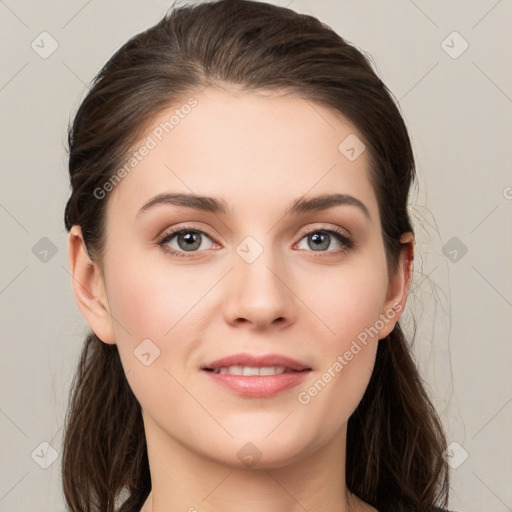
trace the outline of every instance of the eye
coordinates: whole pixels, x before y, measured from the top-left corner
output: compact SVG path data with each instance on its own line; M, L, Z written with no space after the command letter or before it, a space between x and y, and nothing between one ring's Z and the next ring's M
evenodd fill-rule
M181 257L193 257L196 253L201 252L206 249L211 249L216 244L208 234L201 230L192 226L187 226L164 233L158 243L164 251L174 256ZM322 253L332 253L337 254L346 252L354 247L354 242L345 234L341 231L334 228L318 229L304 233L301 238L301 242L305 239L308 246L313 252ZM331 245L334 240L339 246L338 250L327 250ZM206 239L210 240L210 245L206 247L203 246ZM297 246L303 251L304 247Z
M354 242L346 235L341 231L334 228L329 229L319 229L307 232L302 238L301 240L306 239L307 246L313 249L313 252L319 252L340 253L345 252L354 247ZM333 237L341 248L337 250L327 250L333 241ZM303 247L299 247L299 249L303 249Z
M201 248L205 249L204 244L205 238L211 240L208 234L203 231L190 226L188 227L183 227L164 234L158 243L162 248L165 251L175 256L182 257L188 257L187 253L196 253ZM212 247L206 247L207 249Z

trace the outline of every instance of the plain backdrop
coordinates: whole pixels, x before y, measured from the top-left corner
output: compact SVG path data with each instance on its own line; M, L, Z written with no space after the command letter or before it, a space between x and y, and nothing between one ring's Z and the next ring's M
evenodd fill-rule
M418 166L418 181L411 198L411 208L417 239L414 281L404 320L405 331L412 333L413 315L417 324L413 347L421 371L447 432L451 450L445 455L451 466L451 510L497 512L512 511L512 375L512 273L512 74L510 52L512 45L512 1L414 0L282 0L274 3L316 16L372 58L376 70L395 95L410 131ZM135 34L156 23L169 7L171 2L132 0L52 0L44 1L0 0L0 80L1 148L0 222L1 226L0 315L1 342L0 371L0 512L59 512L65 510L60 481L60 459L63 423L71 380L88 326L78 311L71 287L62 210L69 195L65 145L68 125L95 74L115 50Z

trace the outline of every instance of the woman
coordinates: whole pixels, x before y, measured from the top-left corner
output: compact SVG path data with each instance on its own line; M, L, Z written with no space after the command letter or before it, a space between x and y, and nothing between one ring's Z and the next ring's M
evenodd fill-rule
M414 235L407 209L408 192L414 177L414 161L407 130L392 97L363 55L317 19L269 4L242 0L222 0L174 9L157 24L128 41L101 70L76 115L69 134L69 167L72 190L65 212L73 290L81 312L91 328L74 381L66 425L62 463L64 496L71 511L133 512L246 510L253 511L433 511L448 504L448 476L443 428L426 393L398 321L405 306L412 273Z

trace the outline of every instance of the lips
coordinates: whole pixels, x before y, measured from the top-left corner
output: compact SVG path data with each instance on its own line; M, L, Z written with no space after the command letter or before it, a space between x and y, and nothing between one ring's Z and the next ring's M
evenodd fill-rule
M278 354L256 355L244 353L240 353L215 360L203 366L201 369L209 371L215 371L224 368L236 366L243 367L261 368L276 367L283 367L286 372L299 372L312 369L304 363L283 355Z
M297 386L305 380L312 369L304 363L280 354L254 355L241 353L215 360L200 368L213 382L237 395L249 398L269 398Z

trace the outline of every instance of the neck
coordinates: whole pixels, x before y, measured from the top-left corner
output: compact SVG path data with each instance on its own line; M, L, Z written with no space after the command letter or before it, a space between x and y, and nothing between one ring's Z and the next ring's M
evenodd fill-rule
M178 510L186 512L239 512L241 503L245 512L302 512L306 510L333 512L358 512L375 510L347 490L345 484L345 456L346 428L325 445L300 459L284 464L276 464L266 468L245 467L223 464L201 456L171 439L154 425L146 424L148 455L151 472L152 490L141 512L161 512L169 510Z

